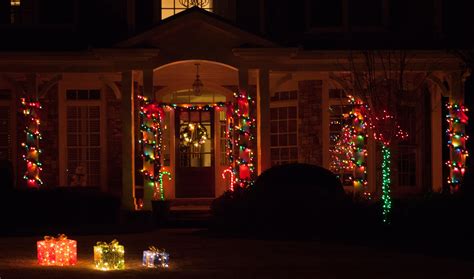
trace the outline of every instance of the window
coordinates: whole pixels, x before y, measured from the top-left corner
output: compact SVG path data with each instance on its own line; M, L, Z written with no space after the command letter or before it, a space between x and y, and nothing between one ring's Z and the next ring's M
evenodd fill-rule
M416 187L416 148L404 147L400 146L399 150L398 159L398 181L399 186L404 187Z
M66 95L67 103L66 112L67 130L66 128L67 168L67 184L71 186L100 186L101 182L101 164L102 160L101 151L102 146L101 141L102 132L101 129L101 119L100 90L67 90Z
M19 0L11 0L10 3L10 22L11 24L15 24L20 23L21 19L20 18L21 14L20 11L21 13L20 7L21 9L21 1Z
M271 160L272 165L278 165L298 162L298 155L297 132L298 125L297 118L297 91L285 91L283 92L276 92L274 96L270 99L272 100L270 112ZM287 100L285 102L275 100Z
M0 90L0 160L12 160L12 143L11 134L12 130L11 115L12 115L11 102L9 99L11 98L11 94L9 90Z
M164 19L174 15L194 5L192 4L193 0L162 0L162 19ZM212 0L207 0L209 1L197 1L199 2L203 2L204 4L198 6L208 11L212 12L213 2ZM187 5L184 5L180 2L186 2L191 4Z
M66 99L69 100L100 100L100 90L67 90L66 93Z

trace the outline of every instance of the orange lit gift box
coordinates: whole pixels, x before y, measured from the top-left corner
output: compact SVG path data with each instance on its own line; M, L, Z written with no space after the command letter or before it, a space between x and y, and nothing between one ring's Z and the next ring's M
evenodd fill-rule
M75 265L77 262L77 241L69 239L63 234L56 238L49 236L45 236L43 241L37 241L37 249L38 263L41 265L53 265L60 266Z

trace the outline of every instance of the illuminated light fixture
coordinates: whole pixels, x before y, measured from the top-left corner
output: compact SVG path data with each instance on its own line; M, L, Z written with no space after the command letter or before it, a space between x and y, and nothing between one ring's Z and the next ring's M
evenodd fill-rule
M195 6L202 8L203 8L209 5L210 4L210 0L179 0L179 3L183 6L187 8L189 8Z
M21 4L21 0L11 0L10 2L10 6L20 6Z
M203 84L201 80L200 81L199 68L200 64L198 63L195 64L196 68L196 78L192 85L193 89L193 91L194 95L199 96L201 95L201 90L204 85Z

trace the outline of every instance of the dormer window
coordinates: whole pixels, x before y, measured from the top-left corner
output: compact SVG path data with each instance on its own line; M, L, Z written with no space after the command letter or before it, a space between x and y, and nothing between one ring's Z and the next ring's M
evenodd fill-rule
M162 19L164 19L174 15L178 13L194 6L197 6L206 10L212 12L213 2L212 0L163 0L161 1L162 5Z
M21 0L10 0L10 23L12 24L16 24L20 22L20 12Z

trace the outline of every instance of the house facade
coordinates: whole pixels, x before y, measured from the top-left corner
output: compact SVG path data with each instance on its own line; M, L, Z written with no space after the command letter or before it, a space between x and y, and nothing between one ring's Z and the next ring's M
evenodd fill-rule
M351 111L347 96L351 91L345 82L354 49L409 49L412 54L410 77L415 81L420 74L425 76L421 87L413 85L408 96L400 102L400 124L410 136L393 144L392 193L400 196L442 191L450 174L444 163L452 158L446 144L445 104L464 104L464 82L468 75L460 59L446 50L448 42L463 45L454 21L461 19L444 16L452 8L463 10L444 1L424 1L424 6L407 6L388 0L371 1L370 9L354 6L351 1L202 1L202 7L186 7L180 0L158 1L71 1L60 5L34 0L2 1L1 30L5 39L0 51L0 159L11 161L14 167L17 187L28 187L22 176L28 171L23 157L25 150L24 142L31 118L22 114L21 98L38 101L42 108L37 110L42 137L39 141L42 187L92 187L121 196L123 207L132 210L139 208L150 209L154 191L144 183L141 171L146 163L143 154L139 96L181 108L236 102L234 92L245 92L255 100L250 110L256 121L252 146L255 170L259 174L274 165L298 162L330 167L333 160L331 153L341 132L343 115ZM224 109L207 110L164 109L160 164L172 179L164 179L165 198L170 200L218 197L231 186L221 175L229 167L226 138L228 115ZM374 197L380 197L380 148L375 140L368 138L366 144L366 171L367 191ZM183 148L183 136L189 124L199 124L206 133L205 141L197 147ZM338 172L347 191L353 191L353 170Z

